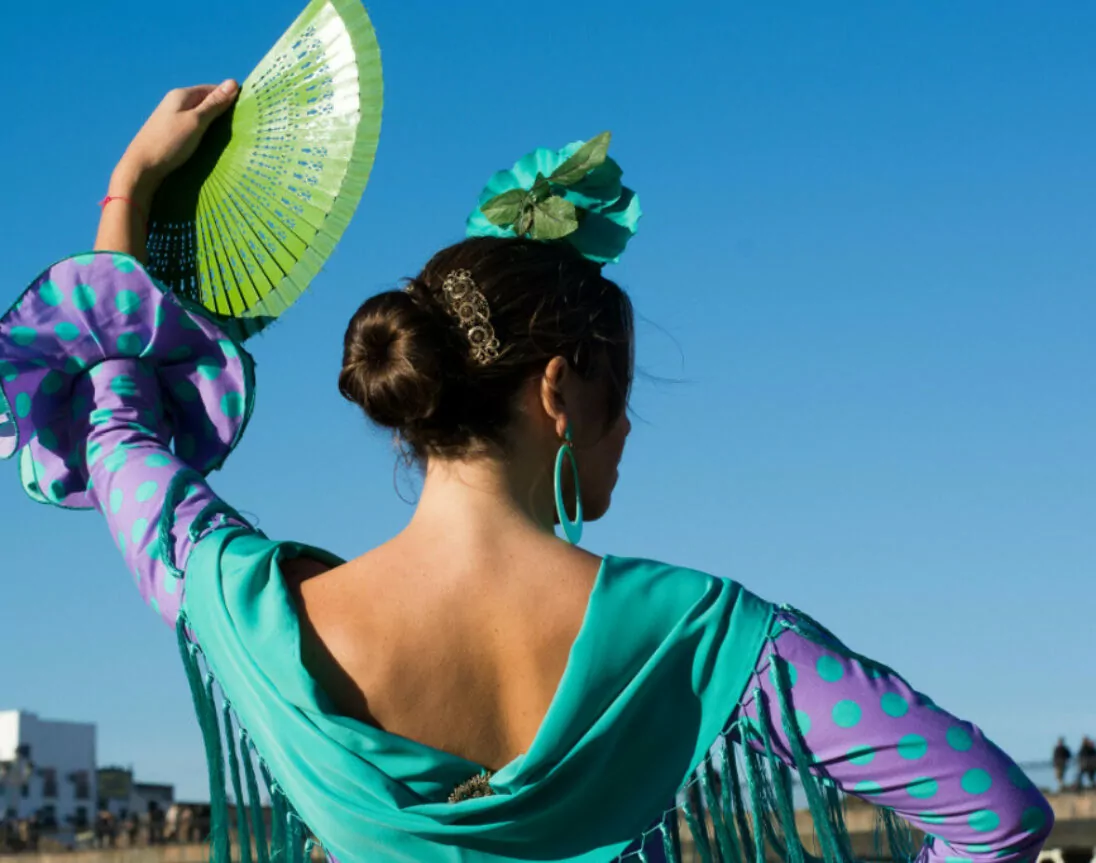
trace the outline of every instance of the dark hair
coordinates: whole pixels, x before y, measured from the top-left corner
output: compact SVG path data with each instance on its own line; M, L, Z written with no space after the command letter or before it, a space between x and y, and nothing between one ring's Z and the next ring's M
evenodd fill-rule
M517 393L524 382L542 372L552 358L562 356L583 380L604 379L607 385L606 423L614 422L625 409L632 378L634 345L632 303L621 288L603 275L601 267L565 243L546 243L532 240L479 237L468 239L437 253L403 291L388 291L366 300L353 316L346 331L339 389L345 398L358 404L376 424L394 429L416 455L460 456L482 447L502 446ZM498 357L485 365L474 361L467 331L448 311L442 288L448 274L467 269L490 307L490 323L500 344Z

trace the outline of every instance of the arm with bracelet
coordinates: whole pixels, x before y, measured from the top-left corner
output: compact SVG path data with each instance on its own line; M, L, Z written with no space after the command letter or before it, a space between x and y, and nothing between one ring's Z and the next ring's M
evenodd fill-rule
M70 508L95 508L101 512L144 599L173 625L183 597L183 577L191 548L206 532L229 523L246 529L248 524L212 492L204 476L220 464L239 438L254 389L250 357L195 308L167 292L143 270L147 214L159 181L190 156L207 126L231 104L237 85L228 81L219 87L205 86L172 91L144 125L113 172L93 252L74 256L55 264L35 280L0 324L10 432L0 443L13 450L21 446L21 474L25 488L37 500Z

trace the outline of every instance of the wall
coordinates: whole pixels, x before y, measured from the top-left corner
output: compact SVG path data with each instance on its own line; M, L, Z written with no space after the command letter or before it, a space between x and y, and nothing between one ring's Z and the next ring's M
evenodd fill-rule
M29 758L36 769L28 784L28 795L16 794L12 799L19 818L28 817L46 806L54 806L59 827L67 827L67 817L76 815L79 808L83 807L89 820L94 818L97 792L96 785L96 730L93 724L45 720L30 712L17 711L0 713L0 758L11 760L18 745L30 746ZM83 798L77 797L77 787L68 777L76 771L87 771L87 795ZM56 797L45 797L46 783L41 772L51 768L56 774Z
M19 711L0 711L0 761L9 761L14 759L16 748L18 744Z

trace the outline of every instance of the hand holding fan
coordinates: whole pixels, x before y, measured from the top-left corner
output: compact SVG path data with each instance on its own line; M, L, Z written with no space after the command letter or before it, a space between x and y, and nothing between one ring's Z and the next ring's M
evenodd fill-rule
M302 294L334 249L355 210L370 174L379 135L383 93L379 49L371 23L359 0L313 0L244 82L233 110L212 125L195 155L166 180L153 201L149 225L149 272L175 292L194 301L221 318L223 328L241 341L262 330Z

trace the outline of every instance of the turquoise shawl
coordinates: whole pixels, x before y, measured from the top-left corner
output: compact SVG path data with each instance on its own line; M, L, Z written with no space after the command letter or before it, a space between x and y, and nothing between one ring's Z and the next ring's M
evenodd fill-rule
M529 751L492 776L493 795L452 804L445 801L454 787L482 771L481 766L338 715L301 661L301 637L294 603L286 591L279 564L302 554L336 565L333 555L297 544L272 541L244 529L225 529L207 536L190 555L180 632L190 631L225 701L223 730L217 724L211 681L202 679L194 647L187 643L188 669L211 753L212 783L224 785L222 738L229 742L229 770L238 800L243 784L254 784L248 738L263 760L260 770L284 799L274 803L294 813L341 863L362 860L481 863L526 860L604 863L623 851L673 805L675 796L720 736L745 689L770 628L773 607L729 580L649 561L609 557L604 560L557 692ZM233 713L243 742L241 780L232 725ZM238 806L240 828L253 833L257 827Z

